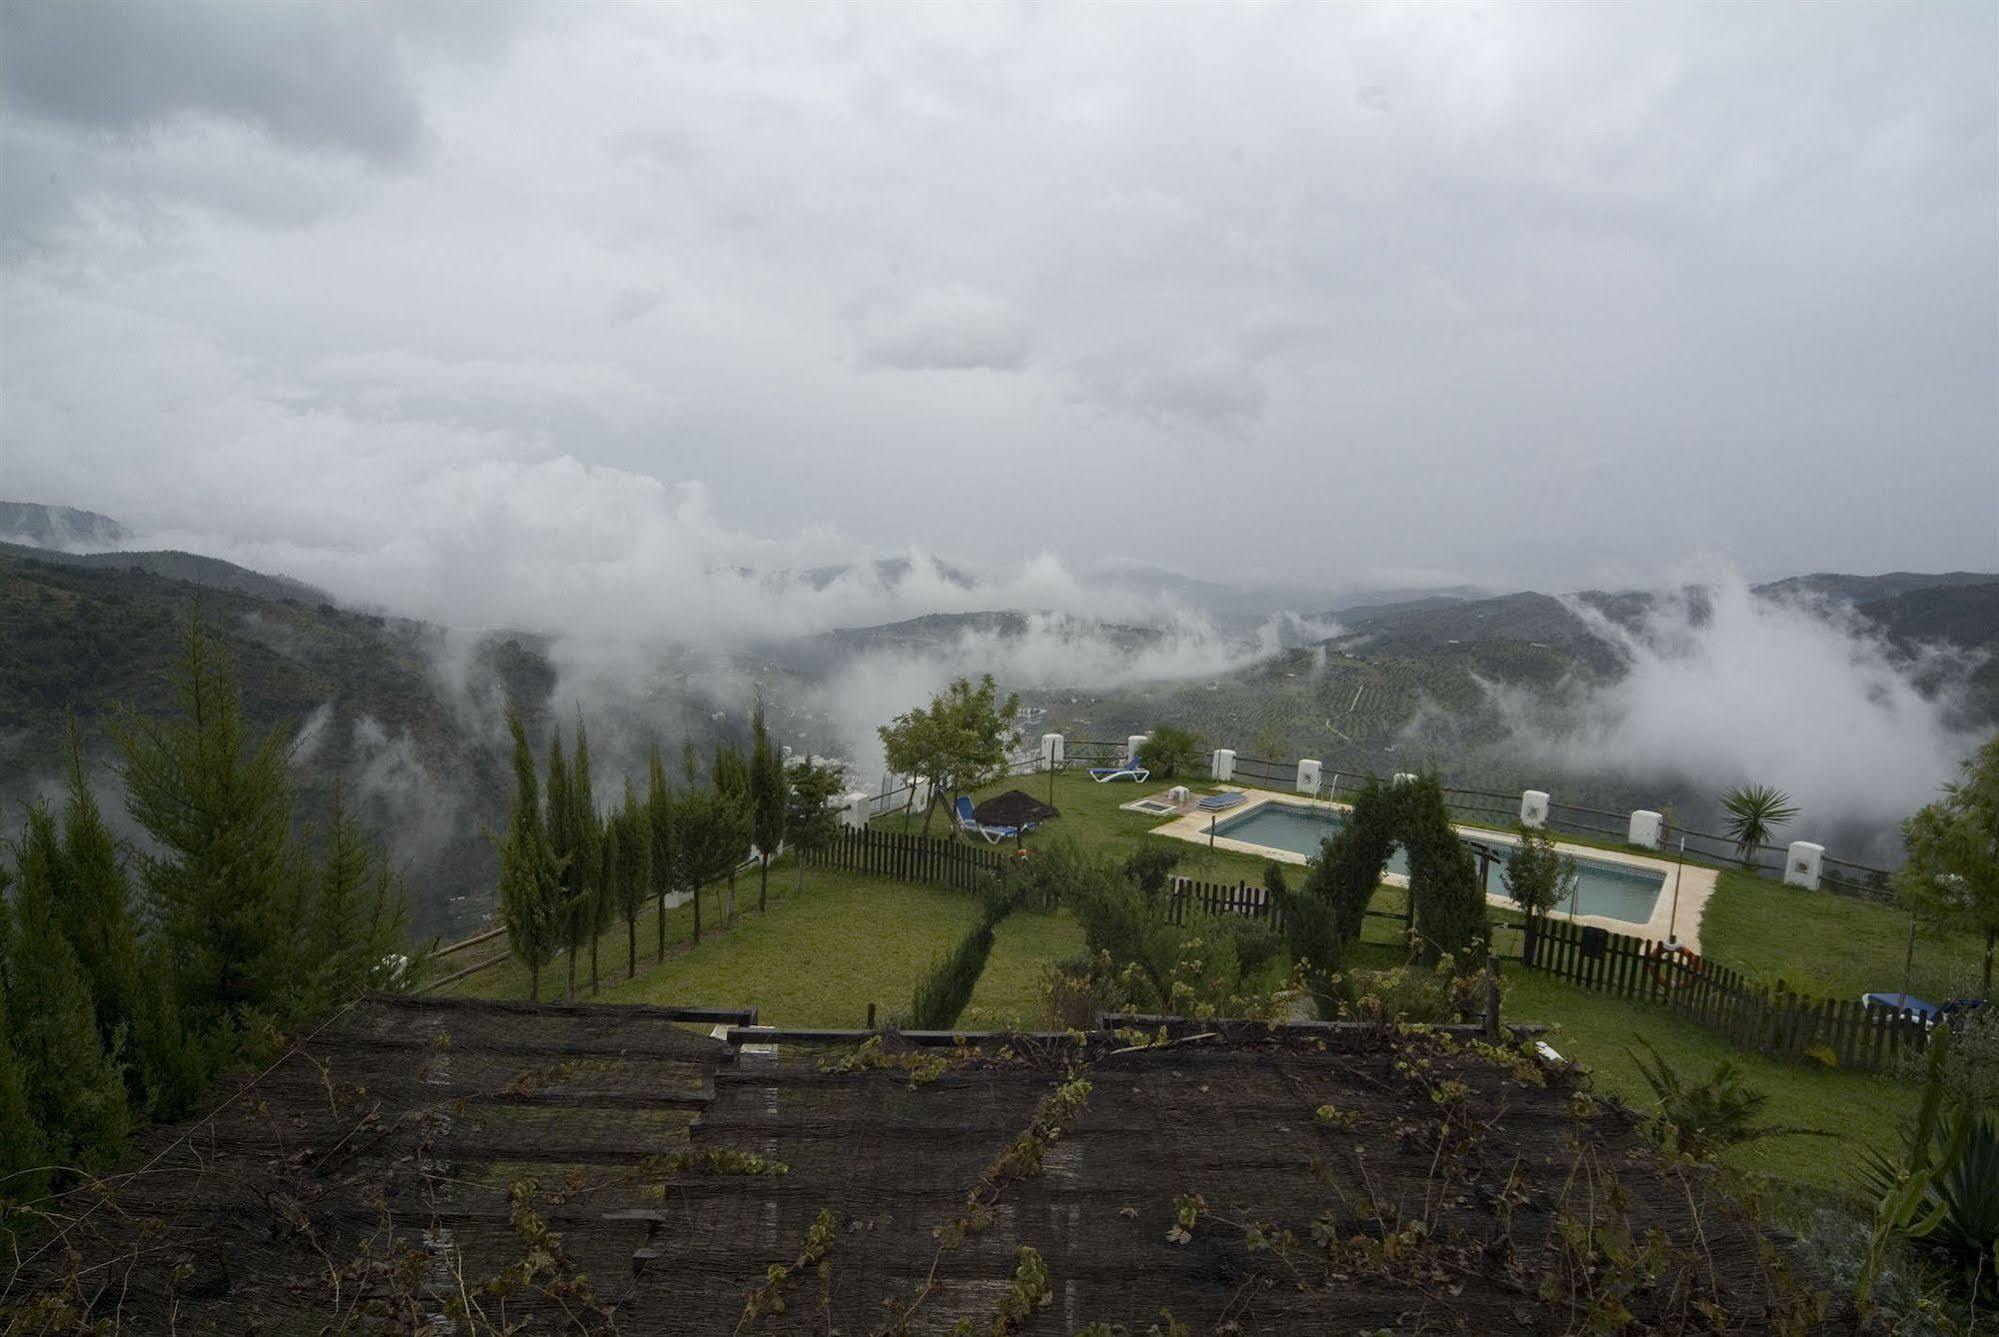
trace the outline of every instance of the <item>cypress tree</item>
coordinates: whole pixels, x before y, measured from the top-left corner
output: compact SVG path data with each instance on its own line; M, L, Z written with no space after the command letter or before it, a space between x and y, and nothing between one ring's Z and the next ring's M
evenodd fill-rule
M1378 887L1395 844L1402 812L1398 792L1372 777L1353 799L1350 811L1335 832L1322 843L1320 857L1312 864L1302 891L1330 908L1335 936L1343 943L1358 941L1368 906Z
M1449 810L1439 781L1433 773L1405 786L1401 798L1404 842L1409 854L1411 897L1421 960L1428 965L1447 955L1457 959L1461 968L1471 969L1481 964L1490 939L1486 903L1474 856L1451 828Z
M665 897L676 886L678 851L673 792L667 779L659 747L656 742L650 750L648 784L645 814L649 837L648 889L658 908L656 960L663 961L666 942Z
M623 806L610 822L619 834L615 861L607 854L607 862L614 862L616 871L614 889L617 906L627 926L628 946L628 977L636 975L636 921L653 886L651 822L647 809L639 799L628 777L625 782Z
M558 867L547 840L535 763L519 713L509 710L507 721L513 743L516 790L505 838L494 840L500 859L500 910L512 951L531 969L531 997L538 1002L540 972L557 950L560 922Z
M575 919L581 886L579 882L580 865L570 773L564 755L560 728L558 724L552 731L545 797L545 828L548 850L554 862L557 880L557 926L567 955L564 1000L573 999L575 980L575 955L578 942Z
M161 722L123 711L118 729L126 807L159 848L139 861L141 882L174 966L176 995L190 1016L213 1024L245 1009L264 1007L290 986L291 938L283 916L296 867L291 846L292 791L288 772L290 745L278 731L253 741L242 715L240 694L227 668L210 650L199 614L187 625L178 680L181 715Z
M755 816L749 764L740 748L731 742L717 745L712 773L715 802L712 815L713 856L716 875L726 871L728 896L724 922L733 922L736 873L738 868L747 857L753 841Z
M599 991L598 939L610 907L608 876L604 852L605 825L594 801L587 738L584 726L579 718L576 749L573 756L570 796L574 811L573 824L577 842L578 874L578 896L576 918L572 934L588 933L592 995Z
M9 1036L27 1106L56 1163L91 1171L117 1155L130 1122L126 1092L113 1055L107 1053L98 1033L94 1006L83 968L60 928L55 905L57 868L61 855L55 822L44 806L31 807L18 854L19 885L8 967Z
M752 749L748 775L752 815L753 838L759 855L760 867L758 910L765 911L771 859L785 838L788 810L788 790L781 752L767 730L763 695L760 686L755 695L752 719Z

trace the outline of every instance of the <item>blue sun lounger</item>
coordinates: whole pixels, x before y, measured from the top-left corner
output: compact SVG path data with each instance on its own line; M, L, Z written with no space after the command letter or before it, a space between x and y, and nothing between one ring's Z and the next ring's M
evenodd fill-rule
M1016 837L1024 830L1032 829L1032 824L1024 828L1009 826L991 826L980 823L973 814L973 803L968 795L959 795L954 806L955 820L960 829L968 833L984 837L988 843L997 844L1000 840Z
M1239 792L1234 791L1201 797L1196 806L1202 810L1216 812L1237 806L1247 801L1247 796Z
M1092 768L1088 772L1096 782L1102 783L1123 778L1129 778L1142 783L1149 778L1149 771L1139 765L1136 758L1127 758L1116 765Z

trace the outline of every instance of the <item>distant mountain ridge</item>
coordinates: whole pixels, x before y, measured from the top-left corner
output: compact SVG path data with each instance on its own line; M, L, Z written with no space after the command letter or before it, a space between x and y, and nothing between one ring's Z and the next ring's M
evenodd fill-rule
M215 590L248 595L254 598L318 603L331 601L328 593L286 576L264 574L215 558L174 550L126 550L85 553L40 548L0 541L0 553L27 557L46 563L98 570L138 571Z
M40 549L64 550L113 547L129 537L128 531L114 519L97 513L68 507L25 502L0 501L0 540Z

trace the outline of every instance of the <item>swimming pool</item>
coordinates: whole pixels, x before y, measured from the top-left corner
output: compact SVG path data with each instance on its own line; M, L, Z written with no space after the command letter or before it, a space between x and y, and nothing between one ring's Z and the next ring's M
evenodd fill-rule
M1650 921L1665 880L1661 872L1580 857L1578 886L1574 900L1557 907L1564 912L1642 925ZM1335 831L1341 815L1270 801L1214 825L1214 835L1309 857L1318 856L1321 841ZM1506 898L1503 859L1493 859L1487 870L1486 892ZM1398 846L1390 858L1387 871L1406 876L1408 868L1405 854Z

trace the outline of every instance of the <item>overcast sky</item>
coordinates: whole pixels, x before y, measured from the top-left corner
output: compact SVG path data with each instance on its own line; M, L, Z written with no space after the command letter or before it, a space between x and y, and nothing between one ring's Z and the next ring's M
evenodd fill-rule
M13 3L0 10L0 496L71 504L354 591L434 606L454 581L494 579L499 551L638 570L832 559L865 545L1020 566L1049 550L1080 571L1114 559L1315 584L1454 582L1563 588L1654 579L1691 557L1732 559L1751 575L1999 565L1999 4L920 6L916 7Z

